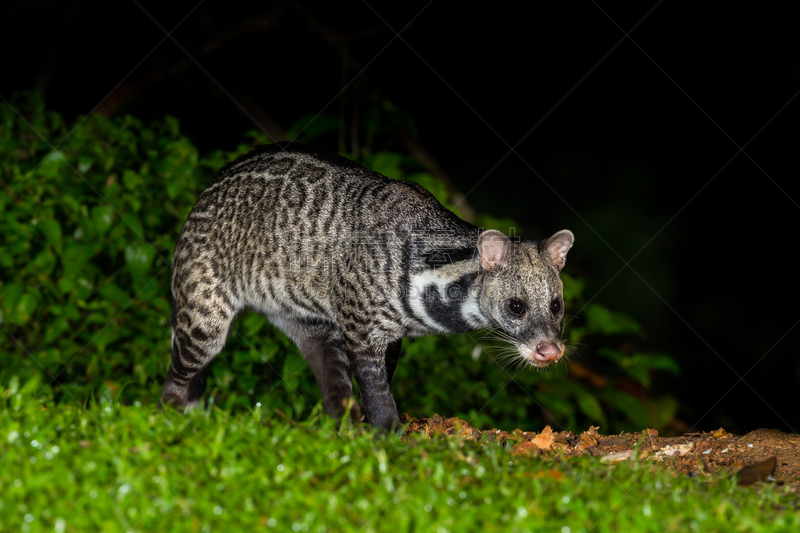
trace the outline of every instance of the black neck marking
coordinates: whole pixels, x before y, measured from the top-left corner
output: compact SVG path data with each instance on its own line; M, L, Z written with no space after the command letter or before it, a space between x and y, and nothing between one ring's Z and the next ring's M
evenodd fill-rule
M475 329L463 318L462 307L468 299L471 286L476 278L476 274L467 274L446 286L444 295L440 294L439 290L436 284L426 286L423 298L423 304L427 315L450 332L466 332Z

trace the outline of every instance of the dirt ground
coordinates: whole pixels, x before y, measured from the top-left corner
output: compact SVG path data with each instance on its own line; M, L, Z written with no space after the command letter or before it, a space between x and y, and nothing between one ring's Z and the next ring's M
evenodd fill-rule
M423 433L430 438L444 435L482 442L512 443L512 454L546 458L550 456L571 457L585 455L599 456L601 461L612 462L631 459L659 461L689 476L709 476L720 472L737 473L739 485L749 485L760 481L788 485L795 493L800 487L800 435L789 434L773 429L759 429L741 436L732 435L722 429L709 433L689 433L680 437L660 438L656 430L645 430L640 433L628 433L617 435L600 435L594 426L579 435L569 432L553 432L548 425L538 433L516 430L509 432L496 429L480 431L459 418L444 418L437 415L427 419L417 420L404 415L404 423L408 423L406 434Z

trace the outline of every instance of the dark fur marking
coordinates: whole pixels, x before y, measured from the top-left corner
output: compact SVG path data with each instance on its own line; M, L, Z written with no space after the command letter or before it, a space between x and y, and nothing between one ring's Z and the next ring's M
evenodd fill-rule
M472 329L468 323L462 318L461 307L463 304L463 299L459 298L449 298L448 295L441 295L435 284L430 284L425 289L425 294L423 300L423 304L428 315L442 326L449 331L458 332L466 332Z
M207 341L209 337L203 330L198 327L196 327L191 330L190 334L193 339L198 341L203 342Z
M409 247L404 247L401 265L401 273L400 285L402 293L401 298L402 306L406 316L412 319L417 323L419 327L426 327L425 322L421 317L417 316L412 307L410 301L412 294L410 281L411 261L411 252Z

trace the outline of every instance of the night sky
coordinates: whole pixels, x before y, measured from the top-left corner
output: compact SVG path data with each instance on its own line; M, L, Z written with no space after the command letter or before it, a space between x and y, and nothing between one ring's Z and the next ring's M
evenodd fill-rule
M797 158L800 122L800 58L796 19L781 7L690 6L671 3L556 3L520 8L517 3L491 3L465 10L462 3L301 3L220 1L174 2L9 0L1 6L3 65L0 93L7 100L16 90L39 89L51 108L71 117L92 112L136 115L147 122L171 114L203 152L239 145L248 129L266 129L276 136L303 115L340 112L342 86L346 105L375 96L388 100L417 120L417 140L476 211L517 219L525 236L539 239L567 227L577 236L565 271L587 279L586 297L636 317L647 331L638 348L671 354L682 364L682 376L657 380L656 390L681 399L680 420L699 431L725 427L739 432L766 426L796 432L800 425L796 394L800 387L798 283L793 251L800 213ZM591 366L592 353L584 347L575 360Z

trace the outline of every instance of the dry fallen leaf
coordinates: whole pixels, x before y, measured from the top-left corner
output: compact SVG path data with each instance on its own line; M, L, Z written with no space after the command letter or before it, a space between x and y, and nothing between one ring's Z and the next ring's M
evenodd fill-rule
M686 455L694 447L694 443L690 443L685 444L669 445L662 448L655 453L654 458L672 457L677 455L682 456Z
M514 456L524 455L529 456L535 456L539 453L539 448L531 441L526 441L514 445L511 450L511 454Z
M765 460L742 468L737 474L737 485L750 485L760 481L765 481L772 478L777 465L777 458L773 456Z
M580 442L577 447L580 451L588 447L593 447L598 445L598 441L596 437L598 436L597 430L600 429L596 426L590 426L589 430L583 432L580 436Z
M462 429L461 434L461 438L468 440L480 440L481 436L480 431L474 428L467 426Z
M531 442L540 449L545 450L549 450L551 447L554 441L553 433L551 428L548 424Z
M633 450L625 450L618 452L613 453L603 456L600 460L601 462L614 463L629 459L632 456Z

